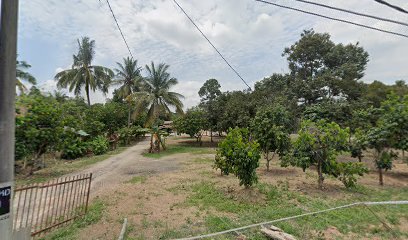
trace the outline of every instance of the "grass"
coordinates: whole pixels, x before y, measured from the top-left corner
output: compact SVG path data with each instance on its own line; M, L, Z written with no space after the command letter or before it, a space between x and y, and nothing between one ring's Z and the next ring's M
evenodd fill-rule
M79 230L93 224L97 223L102 217L103 213L105 209L105 204L101 200L97 200L92 203L89 207L86 215L76 220L68 226L60 228L49 234L45 237L40 239L47 240L71 240L78 239Z
M39 183L48 181L54 178L60 177L66 174L68 174L84 168L88 166L99 162L107 159L112 156L120 153L129 147L118 147L117 149L108 152L102 155L87 157L80 158L75 160L57 160L50 162L46 168L40 170L35 172L32 176L27 177L22 175L16 175L16 185L22 185L34 183Z
M201 182L190 187L192 192L184 204L191 206L197 206L202 211L208 211L215 210L216 214L206 215L205 224L208 232L220 231L236 227L300 214L329 208L359 201L383 201L391 199L408 199L408 191L402 191L398 189L385 189L381 190L362 188L356 190L355 194L362 196L357 198L353 195L348 199L335 200L331 199L315 198L287 190L285 186L275 186L267 184L258 184L254 190L259 191L264 200L257 203L249 202L242 200L237 200L229 194L217 189L212 182ZM408 220L408 205L396 205L394 206L369 206L375 213L392 228L392 231L387 230L372 212L362 206L332 211L323 214L313 215L273 224L301 239L318 239L318 235L334 225L342 235L351 233L361 237L376 237L390 239L398 237L402 239L408 238L408 233L401 232L397 227L401 219ZM257 232L250 229L242 232L251 239L266 239ZM229 239L224 236L215 239Z
M139 175L141 176L136 176L134 177L130 180L128 182L133 184L142 183L142 184L146 182L147 178L147 176L143 175Z
M198 154L210 154L215 152L213 149L209 148L198 147L183 145L168 145L166 150L163 150L159 153L144 153L143 156L146 157L158 159L167 156L175 154L185 153Z

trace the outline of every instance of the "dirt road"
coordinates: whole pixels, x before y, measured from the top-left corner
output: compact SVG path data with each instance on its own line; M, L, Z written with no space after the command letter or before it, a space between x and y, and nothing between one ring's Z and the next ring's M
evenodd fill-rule
M91 198L93 198L104 192L114 190L115 186L123 182L129 181L134 176L151 174L170 171L178 169L180 161L172 156L163 157L159 159L149 158L145 157L142 155L149 147L149 140L144 140L131 147L130 147L123 152L96 164L92 165L85 169L69 175L74 175L88 173L92 173L93 175L91 190Z

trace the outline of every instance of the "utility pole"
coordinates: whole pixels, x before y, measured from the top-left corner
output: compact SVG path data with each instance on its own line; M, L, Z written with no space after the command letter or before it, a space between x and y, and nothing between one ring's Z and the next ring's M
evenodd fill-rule
M12 210L13 206L12 201L12 194L14 182L14 153L15 121L16 68L17 34L18 4L19 0L1 0L1 7L0 42L0 239L8 240L12 240L12 234L13 223Z

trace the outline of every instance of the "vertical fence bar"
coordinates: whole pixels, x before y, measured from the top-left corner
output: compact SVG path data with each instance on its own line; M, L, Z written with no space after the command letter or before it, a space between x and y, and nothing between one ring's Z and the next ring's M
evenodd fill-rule
M70 196L69 201L70 199L69 205L69 209L68 207L69 213L69 219L71 220L73 217L74 213L73 204L75 197L75 189L76 183L78 179L78 176L74 176L74 178L71 184L71 189ZM68 225L68 222L67 223Z
M19 226L18 228L19 230L22 226L24 214L26 201L27 196L27 192L26 190L22 191L24 192L24 197L23 204L22 208L20 212L20 218L19 218L20 220L18 226Z
M33 187L35 186L29 186L32 188L28 189L27 188L27 192L31 193L29 194L29 198L28 202L27 211L25 212L26 218L24 226L26 228L28 225L30 213L31 207L32 197L33 191Z
M84 177L84 179L81 184L82 184L82 192L80 198L81 196L80 205L81 209L81 213L82 215L84 214L85 204L86 189L86 185L88 174L85 174Z
M82 183L84 180L84 175L82 174L81 173L80 178L82 180L78 181L78 192L76 198L76 205L75 207L77 210L78 215L80 215L80 197L82 193Z
M89 174L89 179L87 193L86 202L85 209L85 213L86 213L88 209L88 205L90 193L91 182L92 178L92 173Z
M40 227L40 229L42 229L44 225L44 223L45 209L47 208L47 204L48 190L48 186L46 185L42 186L45 188L45 193L43 197L44 198L44 202L43 206L44 205L41 210L42 210L41 213ZM52 184L55 181L51 181Z
M81 179L81 175L78 175L78 181L75 182L75 189L74 194L73 205L73 209L74 217L78 216L77 215L77 200L76 202L78 195L77 197L78 193L79 184L82 180Z
M16 213L14 216L14 220L13 229L16 230L17 230L18 215L20 207L19 204L20 206L21 191L19 191L18 194L17 206Z
M38 219L40 219L41 210L41 206L43 201L42 202L43 198L44 188L43 189L44 184L39 184L38 187L39 187L38 190L40 193L40 198L38 202L38 205L37 214L35 218L35 221L33 225L34 225L33 232L36 232L38 228Z
M81 214L82 216L84 213L84 201L86 193L85 190L86 192L86 183L88 174L84 174L83 176L83 180L81 182L81 188L80 203L79 201Z
M62 208L65 192L65 180L63 181L61 177L61 181L64 183L60 186L60 190L57 204L57 208L58 210L56 214L58 215L58 221L61 221L62 216L62 212L63 208Z
M32 212L30 225L31 231L33 230L34 222L35 211L36 209L38 213L37 202L37 196L39 189L37 184L35 187L35 189L34 202Z
M55 188L57 192L58 197L56 196L54 196L54 199L52 201L52 206L54 207L51 212L51 223L55 223L57 220L58 207L60 191L60 185L58 185L60 182L61 181L57 181L57 185L56 186L55 184ZM57 201L57 204L54 203Z
M65 202L64 207L63 220L65 221L67 210L66 212L67 208L68 198L69 194L68 196L69 193L69 186L70 185L66 184L67 186L66 185L67 189L67 192L66 190L67 195L65 198L64 196ZM69 176L67 181L70 181L71 177L70 178Z

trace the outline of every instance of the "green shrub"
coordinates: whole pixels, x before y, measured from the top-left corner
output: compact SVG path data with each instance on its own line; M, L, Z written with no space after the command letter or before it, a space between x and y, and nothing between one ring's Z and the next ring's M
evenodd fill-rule
M88 148L88 144L87 143L82 141L79 137L73 136L75 137L69 137L65 139L64 140L62 144L62 153L61 157L64 159L75 159L84 156L87 152Z
M249 187L256 183L258 179L256 172L256 170L259 166L259 160L261 156L259 144L255 141L250 140L248 129L235 128L230 130L225 140L220 142L215 161L215 169L221 169L222 173L227 174L233 172L240 181L240 185L244 185L245 187Z
M355 175L362 176L367 173L368 173L368 169L362 163L348 162L342 162L337 164L338 172L339 175L338 178L344 185L347 188L352 188L356 186L357 179Z
M95 155L99 155L103 154L107 152L109 148L109 143L107 139L103 136L99 136L90 141L89 143L89 147L90 149Z

